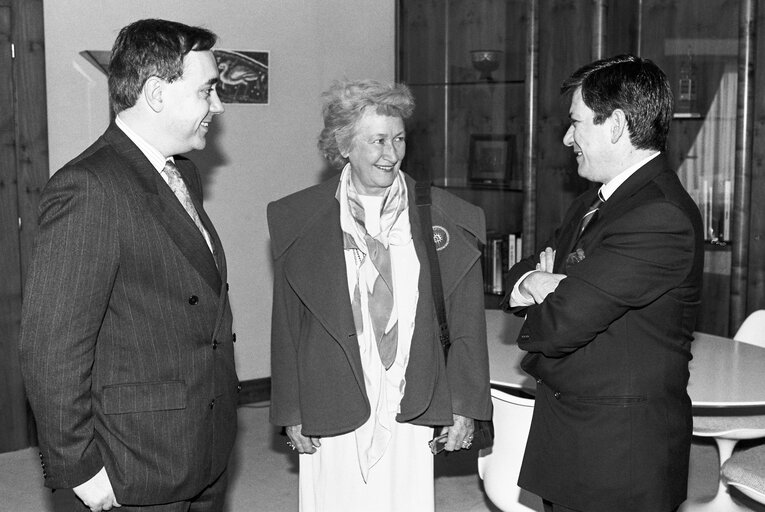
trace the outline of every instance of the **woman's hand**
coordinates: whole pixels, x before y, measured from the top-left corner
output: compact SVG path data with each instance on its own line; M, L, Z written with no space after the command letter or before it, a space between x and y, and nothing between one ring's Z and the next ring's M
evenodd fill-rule
M290 426L285 427L286 433L289 439L287 445L293 449L297 449L300 454L304 453L311 454L315 453L317 448L321 446L320 438L316 437L307 437L302 435L302 424Z
M451 426L444 426L441 432L442 434L447 433L448 435L444 449L448 451L457 451L461 449L469 449L473 439L474 427L474 419L454 414L453 415L454 424Z

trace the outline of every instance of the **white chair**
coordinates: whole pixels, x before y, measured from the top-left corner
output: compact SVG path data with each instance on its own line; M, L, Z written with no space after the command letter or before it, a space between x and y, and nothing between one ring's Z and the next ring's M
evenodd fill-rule
M733 338L733 339L762 347L765 347L765 309L752 312L744 321L739 328Z
M722 477L729 485L734 487L747 496L760 503L765 504L765 444L760 444L736 452L731 458L726 461L722 468Z
M720 465L721 470L731 456L735 447L739 440L760 438L765 436L765 415L757 415L733 417L729 416L717 416L695 415L693 421L693 435L700 437L713 437L717 445ZM734 340L759 346L765 348L765 310L759 310L750 314L741 325L734 336ZM699 511L705 510L720 512L738 509L729 496L726 479L720 477L717 492L712 500L702 503L695 503L687 502L681 507L680 511Z
M524 512L541 511L542 504L540 499L518 487L517 482L533 413L534 400L517 396L492 388L491 393L494 411L493 416L495 435L493 447L480 451L478 461L478 473L483 482L485 492L494 505L504 512Z

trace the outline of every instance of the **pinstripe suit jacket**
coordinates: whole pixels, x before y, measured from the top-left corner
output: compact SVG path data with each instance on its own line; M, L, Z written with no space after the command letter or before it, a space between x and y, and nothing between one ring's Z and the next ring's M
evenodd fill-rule
M142 505L177 501L195 496L225 469L235 437L237 378L234 366L232 320L227 294L226 264L221 242L201 203L201 182L194 164L183 158L175 159L201 218L217 248L215 260L199 231L165 182L141 152L114 123L90 148L55 174L45 187L40 206L40 227L25 289L20 350L23 377L37 424L46 487L71 488L87 480L105 465L119 504Z

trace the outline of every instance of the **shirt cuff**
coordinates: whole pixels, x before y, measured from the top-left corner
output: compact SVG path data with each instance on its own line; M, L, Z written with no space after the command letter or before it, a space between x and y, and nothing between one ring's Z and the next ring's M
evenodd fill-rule
M510 307L524 307L533 305L536 303L532 297L526 297L520 290L520 284L527 277L538 270L532 270L522 275L520 279L517 280L514 286L510 296Z

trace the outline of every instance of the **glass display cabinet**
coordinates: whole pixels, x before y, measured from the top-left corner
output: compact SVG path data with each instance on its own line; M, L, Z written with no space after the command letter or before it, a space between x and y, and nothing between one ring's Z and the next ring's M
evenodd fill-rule
M533 238L533 226L524 215L526 177L530 171L527 157L529 139L528 112L533 102L528 101L530 87L527 76L529 2L525 0L435 1L398 1L398 79L411 87L416 103L415 114L407 126L407 152L405 170L419 180L426 180L482 207L486 215L488 240L484 265L486 293L502 295L502 273L523 254L523 243Z
M739 13L737 9L726 8L726 0L664 2L656 0L643 0L640 54L653 59L669 76L675 97L676 109L670 135L669 158L686 188L698 205L703 217L705 238L708 242L723 245L731 240L731 219L734 183L739 48L738 29Z
M490 235L486 266L486 289L489 294L499 293L498 276L517 256L533 253L558 225L572 199L592 185L578 177L571 151L561 143L568 125L567 108L559 94L560 83L575 69L591 60L630 52L655 61L668 75L677 102L666 155L701 211L706 242L704 291L697 330L729 335L751 310L765 308L765 145L754 142L765 125L765 102L756 100L754 89L765 89L765 67L757 68L755 55L765 55L765 37L756 38L757 28L765 26L765 13L756 0L599 0L397 0L397 79L410 85L418 107L408 127L408 150L404 169L416 178L441 186L484 209ZM511 256L508 240L512 235L522 243Z
M667 73L675 95L676 111L670 133L668 156L684 185L697 204L702 215L706 245L704 295L697 330L727 334L743 320L741 307L735 305L738 289L746 289L746 283L736 279L736 260L743 257L748 230L748 199L743 196L749 184L743 179L751 166L752 111L754 100L751 90L754 72L753 63L746 64L754 42L754 13L751 2L724 0L692 1L640 0L638 53L653 60Z

